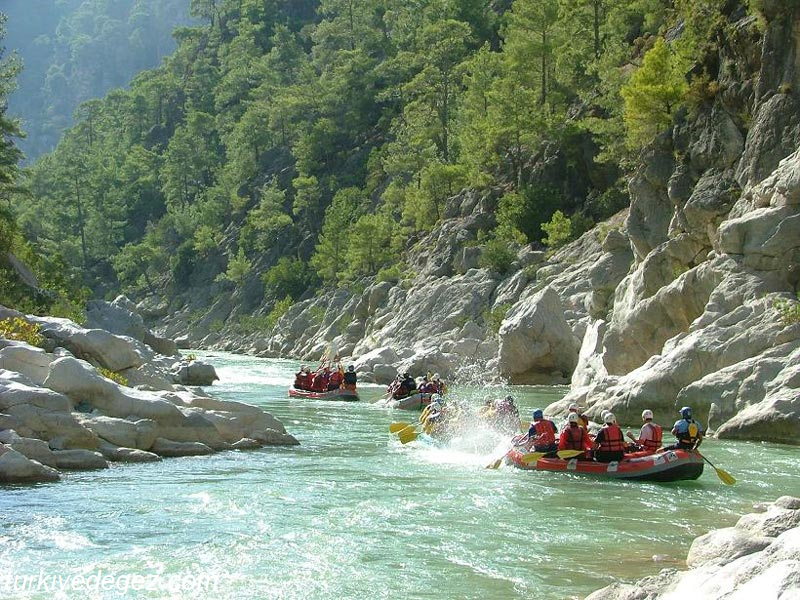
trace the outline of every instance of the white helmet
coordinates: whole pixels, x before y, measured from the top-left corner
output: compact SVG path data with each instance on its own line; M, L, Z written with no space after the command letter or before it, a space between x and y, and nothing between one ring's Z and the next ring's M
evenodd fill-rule
M642 412L641 416L643 420L652 419L654 418L652 410L646 409Z
M573 412L569 414L568 418L568 422L571 423L578 423L579 421L579 416L578 414Z
M604 409L601 413L601 419L604 420L605 420L606 415L610 413L611 411Z
M609 412L603 417L603 421L607 424L613 424L617 421L614 414L610 412Z

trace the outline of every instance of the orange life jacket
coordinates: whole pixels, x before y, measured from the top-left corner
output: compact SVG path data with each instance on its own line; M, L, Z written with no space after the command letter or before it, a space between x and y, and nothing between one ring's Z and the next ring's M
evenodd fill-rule
M622 431L618 425L614 424L608 424L603 427L603 437L599 445L598 450L608 452L617 452L625 450L625 444Z
M662 441L663 431L661 426L654 423L647 423L652 428L653 432L653 439L646 439L642 440L642 444L646 450L651 451L655 451L662 446Z
M533 428L534 426L535 436L534 443L537 445L550 445L555 443L555 430L551 421L542 419L538 421L534 421Z
M587 435L585 430L579 426L574 427L569 425L562 433L562 438L565 447L559 449L576 450L586 450L587 446L586 439Z

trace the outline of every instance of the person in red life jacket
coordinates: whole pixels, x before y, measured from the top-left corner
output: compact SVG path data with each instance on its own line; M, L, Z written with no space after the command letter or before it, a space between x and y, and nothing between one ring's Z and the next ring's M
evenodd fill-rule
M580 416L575 412L571 412L568 417L568 424L561 433L558 445L558 450L585 450L584 454L576 458L589 460L589 454L592 448L592 443L587 431L580 424Z
M344 385L345 389L352 391L356 391L357 377L354 366L353 365L349 365L347 370L343 376Z
M428 393L430 394L435 392L435 388L432 383L429 379L427 375L426 375L419 381L417 385L417 389L419 393Z
M582 408L575 403L570 403L568 410L569 414L577 414L579 418L579 424L584 430L588 432L589 419L581 412ZM568 423L564 423L564 428L568 427Z
M394 398L399 399L405 398L412 394L416 391L416 383L409 373L404 372L400 381L399 387L395 393Z
M305 365L301 365L300 371L295 374L295 378L293 386L296 389L305 390L309 384Z
M607 412L603 420L605 424L595 436L594 455L596 461L606 463L614 461L620 461L624 457L625 445L624 437L621 429L616 423L616 419L612 412Z
M334 371L330 372L327 387L328 391L336 390L340 388L343 381L343 372L341 369L341 365Z
M558 450L558 446L556 439L557 429L554 421L543 419L543 412L540 408L533 411L533 420L528 431L528 436L533 451L552 453Z
M627 437L632 440L636 450L646 451L653 453L657 451L662 445L663 430L661 426L653 422L653 412L647 409L642 412L642 419L644 423L642 427L638 438L634 437L631 431L626 433Z
M327 391L328 387L328 382L330 375L330 368L326 366L323 370L319 370L313 375L312 382L312 390L316 392L323 392Z

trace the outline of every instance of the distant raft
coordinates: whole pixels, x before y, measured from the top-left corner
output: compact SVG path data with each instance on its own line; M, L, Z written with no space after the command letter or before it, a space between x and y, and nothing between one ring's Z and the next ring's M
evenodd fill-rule
M511 450L506 456L507 461L517 468L529 470L567 472L616 479L637 480L667 482L671 481L694 480L700 477L703 471L704 463L703 459L698 453L684 450L669 450L648 455L634 454L617 462L604 463L574 458L567 460L556 458L541 458L527 462L523 451Z
M332 390L321 392L297 389L291 385L288 391L289 398L317 400L344 401L352 402L360 400L356 391L343 388L339 388Z
M376 402L376 405L387 408L407 410L420 410L431 404L431 398L433 394L429 393L415 393L400 399L384 399Z

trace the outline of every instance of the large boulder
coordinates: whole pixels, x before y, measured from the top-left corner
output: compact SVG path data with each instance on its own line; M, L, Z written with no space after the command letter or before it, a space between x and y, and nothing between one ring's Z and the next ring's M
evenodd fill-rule
M71 412L71 403L68 397L49 389L37 387L30 381L16 373L0 370L0 412L13 419L10 423L20 436L48 440L52 448L96 448L99 442L98 437L78 422Z
M41 385L46 377L51 363L56 357L52 354L48 353L42 349L23 342L15 342L0 349L0 369L21 373L37 385Z
M214 381L219 379L213 365L199 361L192 361L187 364L179 364L174 372L174 377L176 382L183 385L198 386L205 386L212 385Z
M100 415L88 415L76 414L77 420L103 440L119 447L147 450L151 448L157 436L157 423L151 419L140 419L133 421L125 419Z
M747 600L751 598L796 598L800 583L800 574L797 567L800 562L800 530L798 515L800 507L800 498L783 497L773 504L764 516L756 514L743 516L735 527L714 531L695 539L689 552L688 571L665 569L658 575L642 579L632 584L616 583L590 594L586 600L676 600L682 598L724 598L728 600ZM759 523L769 523L768 529L761 529Z
M159 437L155 441L152 447L152 451L159 456L166 457L200 456L214 453L213 449L199 442L183 442L175 441Z
M56 481L60 479L58 471L26 457L22 454L3 444L0 444L0 483L23 483L46 482Z
M85 410L97 409L106 416L125 418L134 417L159 421L181 421L182 415L175 405L164 400L152 393L121 387L99 374L89 363L70 357L62 357L52 363L45 385L50 388L70 397L75 404L83 406Z
M40 325L42 334L56 344L67 349L76 356L115 372L140 366L151 357L143 354L131 338L122 337L101 329L85 329L66 319L33 317L32 321Z
M45 441L33 438L29 438L20 436L12 429L0 430L0 441L28 458L50 467L56 467L56 459L53 452Z
M500 340L498 369L503 376L508 377L511 383L524 383L561 382L570 377L577 363L580 345L566 321L560 299L554 290L549 286L525 301L518 303L506 317L499 331Z
M108 468L108 464L102 454L98 452L82 449L72 449L70 450L55 450L54 453L58 469L65 470L95 470Z

